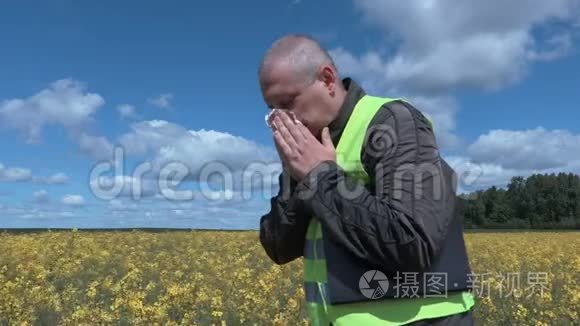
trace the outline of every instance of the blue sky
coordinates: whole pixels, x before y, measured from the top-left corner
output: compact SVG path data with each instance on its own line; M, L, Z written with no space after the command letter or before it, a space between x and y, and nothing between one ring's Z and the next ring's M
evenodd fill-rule
M512 176L557 172L580 172L580 100L579 1L513 1L508 5L495 1L408 2L368 0L340 1L227 1L195 2L113 1L85 2L60 0L47 2L5 1L0 16L0 148L0 227L112 227L257 228L260 216L269 210L269 195L278 190L276 180L266 179L267 191L258 191L249 198L240 198L240 186L208 185L196 172L207 171L207 162L221 162L234 172L252 162L259 162L257 169L275 175L279 168L270 132L262 121L266 111L256 78L256 68L264 52L275 39L287 33L307 33L319 39L329 49L344 76L351 76L373 94L408 98L434 119L438 142L445 159L465 178L460 180L463 192L507 183ZM148 161L156 172L169 161L178 161L193 175L180 189L192 189L204 195L195 200L169 200L161 195L151 179L138 179L133 176L134 168ZM103 199L94 194L94 168L100 162L113 159L113 148L125 149L124 172L103 175L104 181L116 180L126 186L118 196ZM134 183L143 187L143 196L134 200L131 190ZM227 196L218 201L207 198L209 188L215 196ZM234 173L233 180L244 180Z

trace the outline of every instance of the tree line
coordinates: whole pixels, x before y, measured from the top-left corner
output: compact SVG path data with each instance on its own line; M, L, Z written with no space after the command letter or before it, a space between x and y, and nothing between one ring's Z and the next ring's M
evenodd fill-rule
M570 173L535 174L525 178L520 176L512 177L505 189L494 186L485 190L481 190L467 194L458 195L460 199L459 212L464 214L464 222L465 228L494 228L527 229L580 229L580 176Z

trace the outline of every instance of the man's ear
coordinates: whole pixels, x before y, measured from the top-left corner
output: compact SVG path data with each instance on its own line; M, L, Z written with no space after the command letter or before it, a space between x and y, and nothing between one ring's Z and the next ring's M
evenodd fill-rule
M331 96L335 96L335 90L336 86L337 76L335 72L330 66L326 65L325 65L321 68L319 76L321 80Z

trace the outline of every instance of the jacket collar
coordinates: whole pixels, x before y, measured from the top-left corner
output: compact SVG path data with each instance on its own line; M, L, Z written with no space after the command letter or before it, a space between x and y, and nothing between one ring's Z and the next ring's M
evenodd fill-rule
M347 92L345 99L339 110L337 117L331 122L328 126L330 133L334 146L337 146L343 131L350 116L354 108L357 103L366 93L359 84L355 82L352 78L348 77L341 80Z

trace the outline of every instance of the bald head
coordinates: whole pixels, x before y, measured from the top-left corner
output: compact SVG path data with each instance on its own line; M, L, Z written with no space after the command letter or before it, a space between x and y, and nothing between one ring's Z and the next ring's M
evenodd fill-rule
M290 34L275 41L264 56L259 67L258 77L263 98L266 105L271 109L276 108L293 114L315 137L320 137L322 129L335 120L346 97L347 91L333 61L330 56L317 41L308 36L297 34Z
M321 66L326 64L331 66L336 70L333 60L330 56L315 39L305 35L295 34L290 34L275 41L265 55L260 65L258 74L260 81L266 80L268 76L276 67L282 67L289 69L296 82L302 83L312 83L316 78Z

